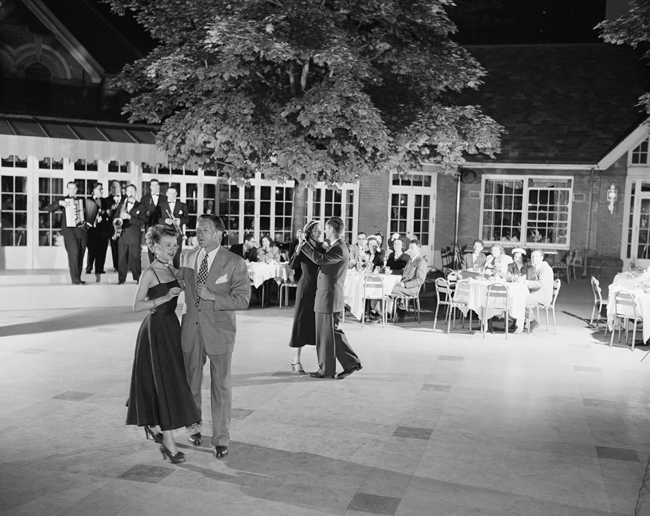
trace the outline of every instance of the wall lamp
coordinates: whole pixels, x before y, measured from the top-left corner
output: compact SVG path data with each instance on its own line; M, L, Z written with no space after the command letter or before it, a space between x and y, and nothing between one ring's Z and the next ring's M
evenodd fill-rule
M610 214L613 214L614 210L614 204L617 199L617 190L614 184L613 183L607 191L607 199L609 203L608 208L610 212Z

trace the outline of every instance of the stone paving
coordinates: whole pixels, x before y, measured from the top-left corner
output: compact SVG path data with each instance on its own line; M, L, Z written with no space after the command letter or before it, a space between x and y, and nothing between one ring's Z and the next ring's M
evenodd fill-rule
M585 325L592 306L588 280L563 285L557 308L557 336L543 325L530 335L470 334L459 326L450 334L432 330L431 294L425 299L422 325L410 319L399 325L361 325L348 316L344 329L363 362L363 370L342 381L316 380L290 373L291 351L288 346L293 310L254 306L238 315L238 339L233 360L234 401L231 452L222 462L211 457L208 438L200 448L186 446L184 431L177 434L188 461L178 467L164 461L152 441L146 441L142 429L124 425L135 338L143 314L133 314L129 307L69 310L0 311L0 515L168 515L199 514L242 515L380 514L385 515L622 515L650 513L648 486L641 487L650 449L650 359L640 362L649 347L608 346L609 338ZM302 359L306 370L316 370L314 347L307 347ZM206 391L204 415L210 415ZM209 420L203 434L211 434Z

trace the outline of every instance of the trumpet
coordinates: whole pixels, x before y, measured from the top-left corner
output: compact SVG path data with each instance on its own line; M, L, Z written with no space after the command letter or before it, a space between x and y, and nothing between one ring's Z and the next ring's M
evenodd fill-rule
M180 238L181 235L182 237L182 231L179 224L177 223L175 218L170 209L167 209L166 212L168 216L172 221L172 224L176 230Z

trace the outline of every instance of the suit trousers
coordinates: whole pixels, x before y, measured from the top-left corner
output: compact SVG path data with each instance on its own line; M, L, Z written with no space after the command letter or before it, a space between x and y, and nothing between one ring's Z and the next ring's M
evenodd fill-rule
M109 238L105 235L96 230L90 229L88 231L88 242L87 240L88 253L86 266L86 270L91 271L94 263L96 274L105 273L104 268Z
M121 283L126 281L127 274L128 270L131 270L133 277L136 282L138 281L141 273L141 248L139 244L126 244L118 243L118 281Z
M78 236L75 231L74 231L64 233L64 244L67 254L71 280L73 284L79 284L81 280L81 274L83 267L83 260L87 245L87 236L86 231L83 232L83 236Z
M212 442L213 446L228 446L230 439L229 429L231 420L232 404L232 388L231 367L232 353L220 354L207 354L200 331L198 330L193 350L189 353L183 352L184 362L187 379L195 401L200 413L202 413L202 396L201 389L203 381L203 369L208 357L210 361L211 389L211 412L213 432Z
M109 239L111 250L111 254L113 263L113 267L116 271L117 270L119 262L119 256L118 249L119 245L117 240L115 240L111 237L109 237Z
M358 357L349 344L345 334L339 327L340 312L332 313L321 313L315 312L316 326L316 346L320 373L326 376L333 376L336 372L336 361L337 359L345 371L350 368L361 362Z

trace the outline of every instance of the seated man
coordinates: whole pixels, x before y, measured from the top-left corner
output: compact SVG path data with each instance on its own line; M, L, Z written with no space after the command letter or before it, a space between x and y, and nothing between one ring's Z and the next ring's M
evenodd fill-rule
M388 314L392 313L392 305L395 297L404 296L417 296L420 286L425 283L428 267L427 263L422 255L420 254L421 244L417 238L410 241L408 253L412 259L407 263L403 272L401 281L393 287L387 305ZM398 307L397 312L397 322L403 322L406 312L402 308Z
M367 236L365 232L359 232L357 238L357 243L352 245L350 249L350 253L349 262L350 267L354 266L360 259L361 256L364 255L367 250Z
M234 244L230 246L229 251L245 259L247 253L254 248L254 243L253 239L254 235L252 233L244 234L244 242L241 244Z
M531 253L532 273L532 279L526 279L522 276L519 281L525 282L530 291L525 303L526 305L526 319L528 322L530 331L533 331L539 324L532 316L531 310L536 306L547 304L552 301L554 276L552 268L544 259L543 250L536 249Z
M491 246L491 255L487 257L484 266L485 268L493 271L495 276L505 278L507 274L509 265L512 261L511 257L505 254L502 244L496 243Z
M483 253L484 244L482 240L476 239L473 244L473 249L472 253L466 253L464 257L465 269L470 269L477 270L485 266L486 257Z

